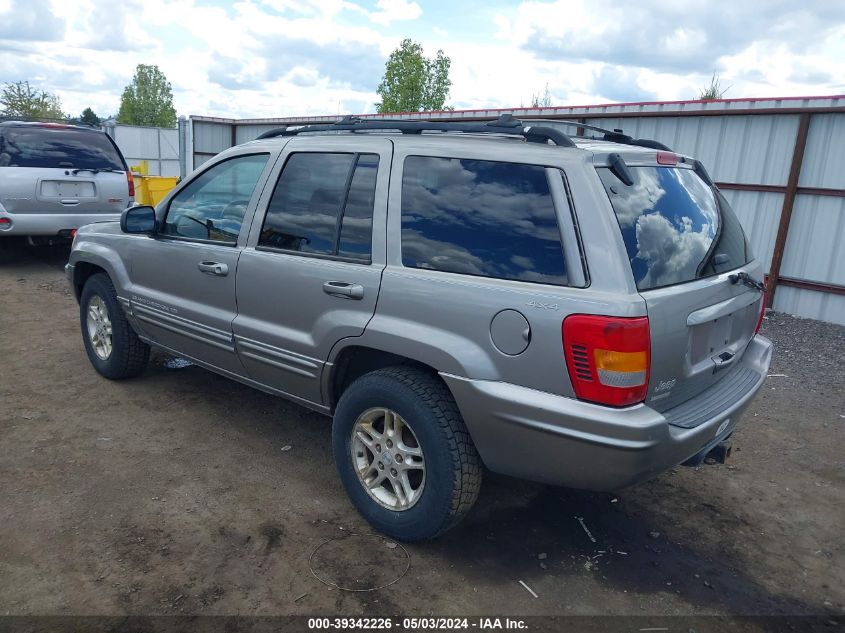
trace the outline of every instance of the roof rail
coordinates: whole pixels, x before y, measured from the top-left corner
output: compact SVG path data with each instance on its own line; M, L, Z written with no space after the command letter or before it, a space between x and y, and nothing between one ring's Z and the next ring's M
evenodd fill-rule
M257 139L264 139L282 136L295 136L302 133L315 132L393 130L406 134L419 134L430 131L443 132L456 132L476 134L493 134L521 136L530 142L546 143L550 141L561 147L576 147L570 137L560 130L542 126L525 126L523 122L513 118L511 114L503 114L497 120L485 123L474 123L451 121L426 121L395 119L363 119L351 116L347 116L337 122L330 124L316 124L299 127L283 127L270 130L261 134Z
M9 126L13 126L21 124L52 126L62 126L93 129L99 131L100 127L95 125L79 121L60 119L49 119L33 117L16 117L4 115L0 115L0 125Z
M546 119L532 119L526 122L532 122L536 121L546 123L570 126L601 132L604 136L600 140L644 147L660 150L672 151L669 147L658 141L650 139L635 139L628 135L624 134L622 129L618 129L610 130L589 124L568 120Z

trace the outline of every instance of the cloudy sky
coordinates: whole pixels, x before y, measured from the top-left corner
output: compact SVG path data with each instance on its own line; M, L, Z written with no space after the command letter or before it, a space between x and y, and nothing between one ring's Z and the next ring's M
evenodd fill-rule
M845 94L845 6L841 0L622 1L562 0L555 2L504 0L245 0L231 3L218 0L0 0L0 83L23 80L60 96L65 111L75 114L90 105L100 116L117 112L120 94L138 63L157 64L172 82L177 112L238 118L372 112L386 57L405 36L421 42L430 56L440 48L452 59L452 90L448 103L457 108L529 106L533 94L548 88L554 105L582 105L603 102L694 99L715 70L728 88L727 97Z

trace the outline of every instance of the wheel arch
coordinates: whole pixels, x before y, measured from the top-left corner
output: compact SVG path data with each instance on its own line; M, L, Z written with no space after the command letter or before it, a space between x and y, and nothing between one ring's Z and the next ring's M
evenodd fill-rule
M95 274L104 273L109 277L119 296L128 285L128 276L125 265L116 253L98 244L86 244L84 250L75 249L71 254L70 263L73 267L73 277L72 282L75 295L78 302L84 286L88 279Z
M352 343L337 350L332 362L327 366L328 370L325 374L323 383L324 399L333 412L344 390L355 380L361 376L376 370L394 366L412 366L420 369L442 381L437 368L420 360L404 355L370 346Z
M108 275L108 272L102 266L86 261L81 261L74 265L73 287L75 296L79 302L85 284L93 275L101 273Z

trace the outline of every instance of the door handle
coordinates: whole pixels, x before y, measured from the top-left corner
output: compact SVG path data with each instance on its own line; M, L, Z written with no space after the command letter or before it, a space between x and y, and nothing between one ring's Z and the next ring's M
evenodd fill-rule
M226 276L228 273L228 268L227 264L209 261L203 261L198 264L198 268L202 273L218 276Z
M364 294L363 285L339 281L325 281L322 286L325 293L330 295L359 300L363 298Z

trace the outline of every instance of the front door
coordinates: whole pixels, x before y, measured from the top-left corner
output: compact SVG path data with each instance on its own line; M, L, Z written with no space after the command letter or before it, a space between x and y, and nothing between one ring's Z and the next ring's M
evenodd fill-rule
M283 165L271 195L265 195L239 263L237 292L238 312L233 328L240 357L251 378L296 398L321 404L320 376L332 346L343 337L360 336L375 311L382 270L385 264L384 238L392 144L388 139L360 138L351 152L348 140L311 138L290 140L280 161Z
M172 350L220 369L238 374L244 373L234 348L231 325L237 311L235 281L239 257L246 239L247 225L241 231L245 216L249 220L260 193L256 188L265 169L269 169L270 153L253 153L228 158L210 166L187 183L170 201L156 236L137 238L131 249L132 309L144 334L155 342Z

